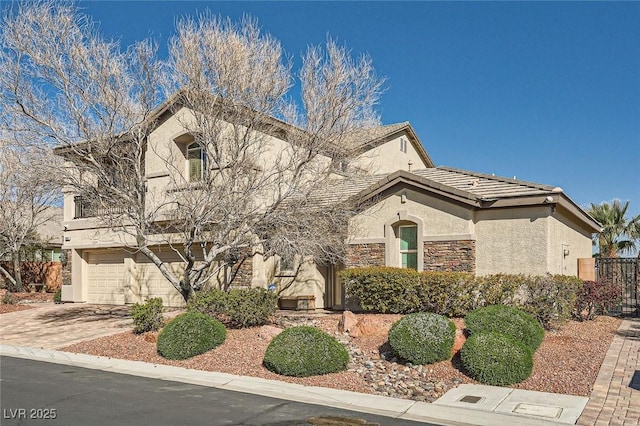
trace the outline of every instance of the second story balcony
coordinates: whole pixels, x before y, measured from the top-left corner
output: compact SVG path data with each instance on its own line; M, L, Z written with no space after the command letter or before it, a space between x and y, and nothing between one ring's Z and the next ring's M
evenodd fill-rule
M126 208L122 206L102 206L83 196L75 196L74 199L75 208L74 213L74 219L96 217L122 214L126 212Z

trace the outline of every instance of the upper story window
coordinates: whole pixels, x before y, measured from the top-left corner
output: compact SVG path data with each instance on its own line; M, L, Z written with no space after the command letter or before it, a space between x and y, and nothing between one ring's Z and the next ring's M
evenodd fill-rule
M400 267L405 268L418 269L417 234L417 225L403 225L399 227L400 257Z
M408 143L407 139L403 138L401 138L400 141L400 151L404 153L407 153L407 145Z
M188 145L187 149L187 153L188 171L189 181L195 182L203 179L206 168L206 153L202 146L199 143L195 142Z

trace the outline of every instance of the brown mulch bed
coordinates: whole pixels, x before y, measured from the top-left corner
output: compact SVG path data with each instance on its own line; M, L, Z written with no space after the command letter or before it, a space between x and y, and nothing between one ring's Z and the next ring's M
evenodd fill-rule
M23 310L30 309L34 304L52 302L53 300L53 293L20 292L13 293L9 293L13 301L13 304L0 303L0 314L13 312ZM6 290L2 290L0 293L0 300L4 297Z
M137 335L127 332L69 346L64 351L177 366L194 369L265 378L313 386L321 386L373 394L372 386L358 373L351 371L305 378L296 378L280 376L269 371L261 364L269 339L260 336L260 328L244 329L230 329L225 342L216 349L183 361L166 360L157 354L155 342L156 334ZM586 396L590 394L593 384L611 341L620 323L619 319L608 317L600 317L593 321L583 322L570 321L555 331L546 333L545 339L535 355L533 373L528 379L514 387L522 389ZM426 366L428 377L455 386L460 383L478 383L461 372L459 357L457 353L452 359ZM387 329L400 315L377 315L376 320L383 322L382 332L369 336L354 338L352 342L366 354L379 359L379 352L385 348ZM331 333L336 332L339 315L330 315L318 318L318 327ZM459 329L463 328L463 320L453 320Z

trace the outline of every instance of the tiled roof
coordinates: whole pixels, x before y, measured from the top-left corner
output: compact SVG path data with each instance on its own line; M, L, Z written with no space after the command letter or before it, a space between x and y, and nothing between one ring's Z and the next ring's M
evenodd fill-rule
M410 172L404 171L387 174L362 176L344 183L337 184L329 194L324 194L317 199L320 203L330 203L360 194L364 196L398 177L402 176L438 189L442 192L477 201L493 199L510 198L522 196L543 195L563 192L560 188L513 179L478 173L445 167L415 170Z
M412 171L412 173L419 176L436 182L443 185L463 191L467 192L480 199L505 198L534 195L545 195L551 193L555 193L562 192L561 188L519 180L478 173L457 169L445 167L434 168Z
M393 124L380 126L368 129L362 130L350 136L359 142L359 145L366 145L372 142L386 137L391 135L400 130L408 126L410 122L404 122Z

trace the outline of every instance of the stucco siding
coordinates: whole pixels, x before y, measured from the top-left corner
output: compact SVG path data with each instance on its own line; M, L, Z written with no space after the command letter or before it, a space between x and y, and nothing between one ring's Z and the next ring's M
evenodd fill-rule
M415 170L429 167L423 161L405 134L402 134L378 146L367 151L359 156L354 162L354 164L374 174L394 172L398 170L409 170L409 162L411 162L411 169ZM401 150L401 139L406 140L406 153Z
M277 275L275 269L276 262L265 262L265 265L272 265L272 270L268 271L267 276L273 276L273 282L277 284L277 290L280 296L292 296L311 295L315 296L315 308L321 308L325 307L325 290L327 277L325 277L326 269L319 266L310 260L306 260L295 277L284 275Z
M559 208L549 219L548 271L553 274L574 275L578 275L578 259L583 258L590 258L592 255L592 245L591 234L584 230L579 228L566 212Z
M484 275L497 273L528 274L535 275L547 273L548 219L550 207L528 207L524 208L481 210L476 211L475 227L476 243L476 275Z
M399 212L405 212L409 215L420 218L424 224L424 237L430 238L466 235L473 233L472 211L468 208L428 195L414 191L400 185L393 188L387 196L374 205L352 219L350 223L349 236L355 243L367 243L366 239L381 239L385 237L385 224L394 219L399 220ZM402 197L403 193L405 197L404 202Z

